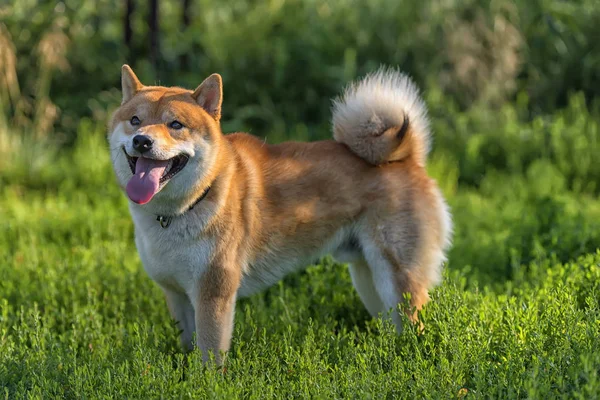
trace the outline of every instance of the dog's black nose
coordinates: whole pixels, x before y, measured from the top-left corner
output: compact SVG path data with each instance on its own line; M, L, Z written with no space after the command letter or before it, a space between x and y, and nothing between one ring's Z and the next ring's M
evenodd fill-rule
M150 150L152 147L153 143L152 139L148 136L144 135L136 135L133 139L133 148L138 151L138 152L143 153Z

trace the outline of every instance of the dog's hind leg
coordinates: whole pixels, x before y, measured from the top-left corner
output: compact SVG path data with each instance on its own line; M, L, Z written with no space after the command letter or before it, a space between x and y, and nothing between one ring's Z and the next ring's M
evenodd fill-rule
M373 277L370 269L365 260L361 259L349 264L349 271L353 284L359 295L365 307L372 317L376 317L384 310L384 306L374 284Z
M415 265L403 264L398 257L398 252L393 249L379 243L365 235L361 240L364 255L371 273L373 285L381 301L382 307L381 311L385 317L390 317L399 333L402 328L402 321L398 308L399 304L404 303L404 294L410 294L409 308L405 312L412 321L416 322L416 311L420 310L429 299L428 292L429 283L427 278L419 274L419 268Z

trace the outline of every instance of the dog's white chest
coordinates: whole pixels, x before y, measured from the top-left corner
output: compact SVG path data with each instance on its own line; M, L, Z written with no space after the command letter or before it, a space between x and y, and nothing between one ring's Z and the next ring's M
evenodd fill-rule
M211 239L199 239L197 226L189 225L193 222L182 218L174 219L169 227L163 229L158 222L153 220L146 215L137 215L134 211L132 215L136 228L136 245L145 270L151 278L162 286L189 294L193 293L197 281L206 269L209 263L213 246Z

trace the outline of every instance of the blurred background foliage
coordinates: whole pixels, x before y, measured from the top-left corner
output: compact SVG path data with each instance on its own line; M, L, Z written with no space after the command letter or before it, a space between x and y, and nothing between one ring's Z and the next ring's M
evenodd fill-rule
M517 2L502 0L435 0L420 2L402 2L391 0L340 0L332 3L313 0L159 0L93 0L20 0L1 6L2 88L4 115L19 126L26 115L46 131L52 126L72 138L81 117L105 120L107 110L117 104L120 66L128 61L147 84L156 83L194 87L211 72L222 73L225 83L225 120L229 129L261 132L293 132L319 138L329 117L330 100L350 80L383 64L395 65L412 75L422 88L439 90L442 104L451 103L461 111L479 104L495 109L522 96L522 120L567 106L571 94L580 92L589 106L600 89L600 8L595 0L570 1L544 0Z
M109 0L20 0L0 4L0 188L23 200L36 193L60 193L90 202L98 201L81 193L103 190L110 201L125 205L113 182L104 136L107 118L120 101L120 66L129 62L144 83L196 87L209 73L218 72L224 77L223 131L248 131L271 141L329 139L330 102L348 82L384 64L397 66L417 80L430 109L434 133L434 148L428 168L442 186L455 214L456 234L449 264L464 271L473 281L488 283L519 277L530 263L544 259L564 261L597 249L600 237L600 164L595 160L600 152L600 8L597 0L536 0L517 2L502 0L434 0L418 2L387 0L338 0L332 3L314 0L127 0L116 2Z

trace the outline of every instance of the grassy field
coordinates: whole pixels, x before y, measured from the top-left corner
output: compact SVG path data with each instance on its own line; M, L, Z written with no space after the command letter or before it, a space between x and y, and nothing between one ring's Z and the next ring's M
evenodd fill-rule
M158 287L145 275L136 252L125 199L114 183L102 127L82 123L75 148L58 150L23 137L2 135L6 157L0 177L1 190L0 259L0 387L4 398L271 398L275 397L360 398L540 398L559 397L589 399L600 394L600 252L596 251L600 233L600 203L595 196L568 189L568 182L557 168L538 160L522 175L487 172L478 187L458 183L460 164L436 152L430 162L430 169L444 187L456 219L455 242L442 285L433 292L432 301L421 315L427 329L421 336L411 327L398 337L390 326L369 317L353 288L346 267L328 259L286 279L268 291L238 303L234 339L226 370L202 366L197 350L185 360L178 346L177 332Z
M138 398L358 398L557 398L592 399L600 397L600 45L599 1L434 0L422 2L387 0L256 0L172 0L115 2L111 0L15 0L0 3L0 398ZM225 370L203 365L197 350L185 358L161 292L144 272L135 248L126 197L118 190L110 165L105 127L110 111L120 102L119 71L124 62L130 63L144 82L195 88L209 73L219 72L224 78L223 126L226 131L245 130L271 141L328 139L331 101L349 81L384 64L398 66L417 81L430 111L435 141L427 170L437 179L451 207L456 231L442 281L421 316L427 330L421 335L411 325L398 337L390 326L369 316L354 290L346 267L327 258L262 293L238 302L232 347Z

